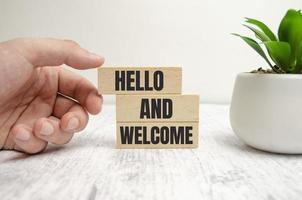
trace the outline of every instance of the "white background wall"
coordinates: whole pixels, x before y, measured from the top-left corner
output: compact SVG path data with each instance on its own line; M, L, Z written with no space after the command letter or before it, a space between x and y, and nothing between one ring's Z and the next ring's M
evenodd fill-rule
M226 1L220 0L68 0L0 0L0 41L17 37L30 36L68 38L76 41L86 48L105 56L107 66L124 65L141 66L139 65L178 66L183 66L183 92L188 93L199 93L202 102L210 102L229 103L235 76L238 72L247 71L266 65L264 61L238 38L230 35L231 32L248 33L242 25L245 16L263 20L276 32L280 20L288 8L302 8L302 0L252 0L230 0ZM96 84L97 80L96 70L77 71ZM107 102L112 102L113 98L107 98Z

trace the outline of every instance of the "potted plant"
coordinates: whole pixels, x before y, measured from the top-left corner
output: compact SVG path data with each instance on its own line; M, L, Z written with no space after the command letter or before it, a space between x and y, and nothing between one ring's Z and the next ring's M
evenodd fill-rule
M233 34L240 37L262 57L268 64L270 69L266 70L261 68L248 73L241 73L237 76L234 87L230 111L230 119L231 125L236 135L240 138L247 144L258 149L279 153L298 154L302 153L302 52L302 16L301 11L289 9L279 25L278 33L276 36L263 22L253 19L247 18L245 26L254 33L259 42L250 38L236 34ZM267 54L262 48L266 48Z

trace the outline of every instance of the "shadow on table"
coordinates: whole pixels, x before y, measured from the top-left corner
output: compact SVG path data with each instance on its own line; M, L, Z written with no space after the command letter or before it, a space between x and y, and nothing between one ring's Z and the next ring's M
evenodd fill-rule
M12 162L29 158L33 157L44 156L48 154L51 154L62 149L67 148L64 146L53 146L46 149L46 150L40 153L34 154L28 154L21 152L13 152L13 154L9 157L7 159L3 160L5 163L10 162Z
M78 151L81 149L90 148L111 149L115 149L115 142L113 139L86 137L84 138L80 138L79 140L71 141L71 143L66 145L59 146L50 144L43 152L35 154L28 154L21 152L16 152L10 151L12 154L7 158L2 161L6 163L20 160L27 159L34 157L43 157L49 155L58 153L63 154L68 153L72 151Z
M226 134L222 137L220 134L219 137L215 137L216 142L222 145L226 145L228 148L232 148L232 149L236 148L236 150L238 150L252 154L262 155L266 155L281 157L301 157L302 155L302 154L285 154L268 152L260 150L246 144L239 139L236 135L232 134Z

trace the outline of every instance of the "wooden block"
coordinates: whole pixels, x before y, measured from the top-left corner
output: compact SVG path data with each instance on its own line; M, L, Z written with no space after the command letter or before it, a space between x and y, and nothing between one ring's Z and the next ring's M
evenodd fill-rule
M100 94L150 94L154 93L161 94L180 94L182 86L182 69L179 67L100 67L98 70L98 90Z
M165 121L174 122L190 122L199 121L199 95L116 95L116 120L119 122L155 122L159 121L161 122Z
M116 134L117 132L116 141L116 147L119 148L129 149L132 148L198 148L198 136L199 135L198 128L198 122L173 122L175 123L168 122L146 123L130 122L132 123L117 122L117 127Z

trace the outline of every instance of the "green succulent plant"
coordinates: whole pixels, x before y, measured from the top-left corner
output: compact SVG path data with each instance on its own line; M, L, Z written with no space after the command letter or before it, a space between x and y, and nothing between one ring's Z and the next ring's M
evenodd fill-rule
M281 73L302 74L302 15L301 10L290 9L282 19L278 29L278 37L262 22L255 19L246 18L246 23L244 26L251 30L255 34L256 38L260 41L259 43L251 38L237 34L232 34L240 37L261 56L262 56L272 69L277 73ZM267 50L267 52L271 59L274 64L272 64L268 58L260 45L263 45Z

